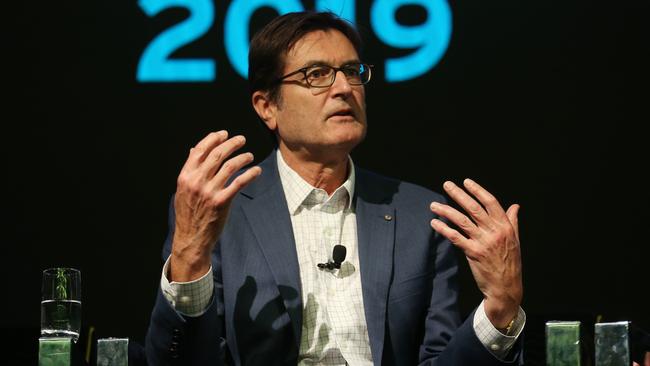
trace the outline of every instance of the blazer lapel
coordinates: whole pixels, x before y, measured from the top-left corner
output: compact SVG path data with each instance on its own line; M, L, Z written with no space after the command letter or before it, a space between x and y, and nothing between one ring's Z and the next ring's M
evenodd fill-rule
M370 181L367 173L360 169L355 168L358 173L355 191L359 256L364 307L372 355L375 365L381 364L385 335L386 312L388 292L392 271L396 211L390 202L390 187L381 187L380 181Z
M288 208L277 169L277 164L275 150L271 155L260 164L262 175L248 185L241 193L253 199L241 205L246 217L268 263L292 323L297 346L299 346L302 327L302 300L299 268L294 237Z

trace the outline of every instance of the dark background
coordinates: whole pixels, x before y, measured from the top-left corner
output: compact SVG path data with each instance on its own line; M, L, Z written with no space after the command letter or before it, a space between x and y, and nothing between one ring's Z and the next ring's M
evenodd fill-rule
M648 226L650 203L646 178L648 140L642 130L648 122L648 21L650 13L648 2L599 2L579 0L524 1L452 1L453 27L451 43L442 61L422 78L389 85L382 76L384 59L410 53L383 45L374 35L369 22L369 1L357 1L357 22L366 42L365 60L378 66L367 91L369 130L367 140L352 153L356 164L440 191L443 181L472 177L500 198L503 205L519 203L525 291L524 308L528 315L529 360L540 356L544 321L551 319L582 319L589 328L600 314L603 321L631 320L646 330L650 329L647 298ZM248 148L260 162L271 149L267 134L251 109L246 82L232 71L223 47L223 21L229 2L215 1L215 23L207 34L175 53L175 57L208 57L217 60L217 81L208 83L142 84L135 82L136 65L145 46L159 33L186 18L187 12L174 8L149 19L133 1L24 2L2 12L8 29L5 51L2 148L1 155L3 171L2 292L0 330L14 345L9 352L36 353L38 335L41 270L55 266L72 266L83 271L83 327L95 326L95 336L127 337L142 344L160 277L168 201L175 188L175 179L190 148L210 131L225 129L248 136ZM461 310L466 316L481 299L465 260L461 259ZM405 7L398 12L398 21L416 23L423 19L420 7ZM254 13L252 31L276 14L268 9Z

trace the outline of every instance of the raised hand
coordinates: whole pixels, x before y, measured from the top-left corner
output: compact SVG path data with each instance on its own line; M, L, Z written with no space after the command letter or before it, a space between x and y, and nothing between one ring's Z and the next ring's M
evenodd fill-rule
M211 263L211 254L214 245L222 231L227 219L230 204L237 193L261 173L261 168L256 166L249 169L233 180L230 184L226 184L233 174L253 161L253 153L244 153L228 158L245 144L245 136L236 136L229 139L227 131L212 132L191 149L188 157L177 179L177 188L174 200L175 214L175 226L170 263L171 280L184 282L199 278L209 270Z
M431 221L432 228L462 249L468 260L472 273L485 300L484 306L487 316L496 328L503 329L516 317L523 295L520 246L517 215L520 205L512 205L505 211L494 196L475 182L467 178L463 183L465 188L472 196L460 187L449 181L445 182L443 186L448 195L464 209L465 214L448 205L432 202L431 211L447 219L462 231L462 233L436 218Z

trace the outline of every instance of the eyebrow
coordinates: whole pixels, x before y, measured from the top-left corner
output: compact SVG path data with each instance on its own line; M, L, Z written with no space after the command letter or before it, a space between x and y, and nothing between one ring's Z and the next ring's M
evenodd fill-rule
M305 62L301 68L309 67L311 66L318 65L322 65L333 66L329 64L329 63L322 60L312 60ZM345 65L347 65L355 63L361 63L361 61L360 60L355 58L356 59L350 59L343 62L339 67Z

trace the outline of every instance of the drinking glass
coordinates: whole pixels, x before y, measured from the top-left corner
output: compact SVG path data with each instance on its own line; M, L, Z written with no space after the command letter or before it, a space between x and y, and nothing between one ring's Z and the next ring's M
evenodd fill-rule
M79 270L71 268L51 268L43 271L42 286L41 315L41 337L70 337L75 343L78 339L81 325L81 274Z

